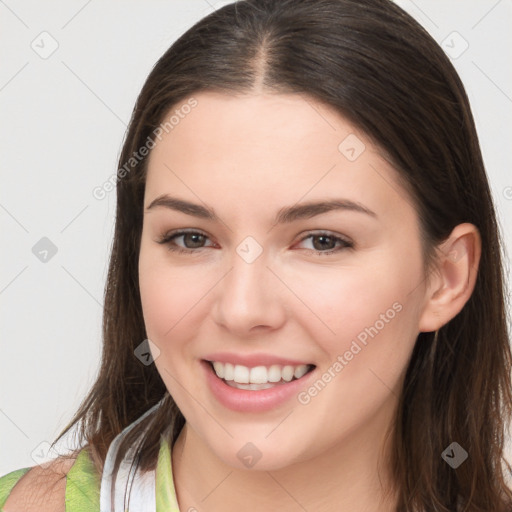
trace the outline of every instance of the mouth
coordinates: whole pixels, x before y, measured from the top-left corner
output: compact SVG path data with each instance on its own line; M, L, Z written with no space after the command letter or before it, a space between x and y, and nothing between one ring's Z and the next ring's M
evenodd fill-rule
M205 360L216 377L232 388L248 391L259 391L286 385L292 382L302 379L316 368L315 364L284 365L275 364L267 366L260 365L252 367L224 362Z

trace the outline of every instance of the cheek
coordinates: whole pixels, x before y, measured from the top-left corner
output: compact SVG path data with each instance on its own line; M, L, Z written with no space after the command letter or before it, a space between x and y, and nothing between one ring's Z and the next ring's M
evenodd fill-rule
M189 266L171 265L164 251L148 249L142 247L139 262L139 281L141 300L145 324L148 337L153 340L164 350L170 340L185 340L191 336L191 326L195 325L194 318L201 314L204 298L214 283L214 277L208 269L197 266Z
M149 339L154 338L155 341L163 339L174 330L179 321L185 314L188 306L196 297L197 293L193 291L191 286L187 286L180 277L176 274L164 269L160 272L158 267L154 265L152 267L143 269L140 274L140 285L141 299L145 323Z
M302 326L322 351L323 357L319 362L317 380L299 392L297 399L310 418L321 418L325 425L331 425L332 431L338 433L364 423L388 400L399 394L400 384L414 345L418 316L417 308L411 301L409 279L406 272L390 271L387 265L388 274L367 268L365 272L347 272L332 280L317 280L309 302L303 294L303 301L311 304L316 315L308 314L302 321ZM299 293L306 293L307 281L303 278ZM346 412L342 415L332 415L333 408Z
M154 251L145 257L142 252L139 268L139 279L142 307L147 336L158 348L158 356L153 355L156 367L168 390L179 405L181 410L190 416L192 412L188 403L188 396L179 383L188 379L192 372L198 370L191 364L192 360L187 353L191 345L187 342L195 335L195 329L199 324L195 317L200 314L201 299L209 289L197 276L181 267L170 266L168 262ZM196 396L200 392L195 387L200 380L196 378L189 382L188 390Z
M310 272L294 273L294 292L308 308L299 316L303 328L309 332L309 336L322 350L325 356L321 363L328 367L340 356L346 354L351 366L375 364L379 366L384 365L396 374L408 358L416 335L418 312L411 293L413 283L418 271L414 265L392 264L393 258L381 258L379 264L357 268L341 268L337 271L332 268L319 269L314 273Z
M395 302L403 300L404 296L404 287L402 283L393 277L389 270L361 268L340 268L338 272L332 268L307 273L303 272L295 273L293 279L293 290L301 302L308 307L311 327L315 324L317 332L322 328L327 335L330 331L333 336L342 336L352 334L351 329L363 327L378 320L380 314L391 308Z

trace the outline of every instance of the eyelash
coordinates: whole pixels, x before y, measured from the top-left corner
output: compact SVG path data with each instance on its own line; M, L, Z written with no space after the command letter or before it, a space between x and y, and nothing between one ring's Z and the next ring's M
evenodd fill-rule
M181 236L188 234L196 234L208 238L205 234L199 231L193 231L179 230L179 231L168 233L163 236L156 242L163 245L168 245L168 250L176 253L187 254L198 253L201 249L205 249L207 247L200 247L193 249L183 248L175 245L171 245L172 240ZM299 240L299 243L309 238L325 236L333 239L336 243L341 242L344 246L326 251L320 251L313 249L306 249L306 250L322 256L327 256L339 252L344 249L351 249L355 246L353 243L339 236L333 235L328 232L314 232L316 233L311 233Z

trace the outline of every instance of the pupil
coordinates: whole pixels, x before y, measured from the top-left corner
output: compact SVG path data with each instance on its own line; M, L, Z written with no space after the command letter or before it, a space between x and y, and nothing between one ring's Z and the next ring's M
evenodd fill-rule
M192 240L192 247L200 247L203 242L203 240L204 236L199 234L186 234L184 237L184 241L186 241L188 236L188 240ZM190 244L185 243L185 245L189 247Z
M334 247L326 247L325 244L326 239L328 245L332 245L332 237L327 236L323 235L319 235L313 238L313 244L315 247L315 249L330 249ZM323 240L323 242L319 244L315 244L315 239L319 240ZM331 244L328 244L330 240Z

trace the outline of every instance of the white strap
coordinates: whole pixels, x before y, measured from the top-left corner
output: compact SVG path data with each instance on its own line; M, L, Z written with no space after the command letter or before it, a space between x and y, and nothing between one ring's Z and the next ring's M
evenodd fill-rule
M119 470L115 479L113 477L114 462L121 442L128 432L158 408L162 404L163 399L156 404L124 429L116 436L110 445L107 454L102 475L100 494L100 512L156 512L155 491L155 470L142 473L138 467L130 468L135 452L135 446L130 447L119 466ZM114 488L114 505L111 504L111 494ZM125 507L125 494L127 503Z

